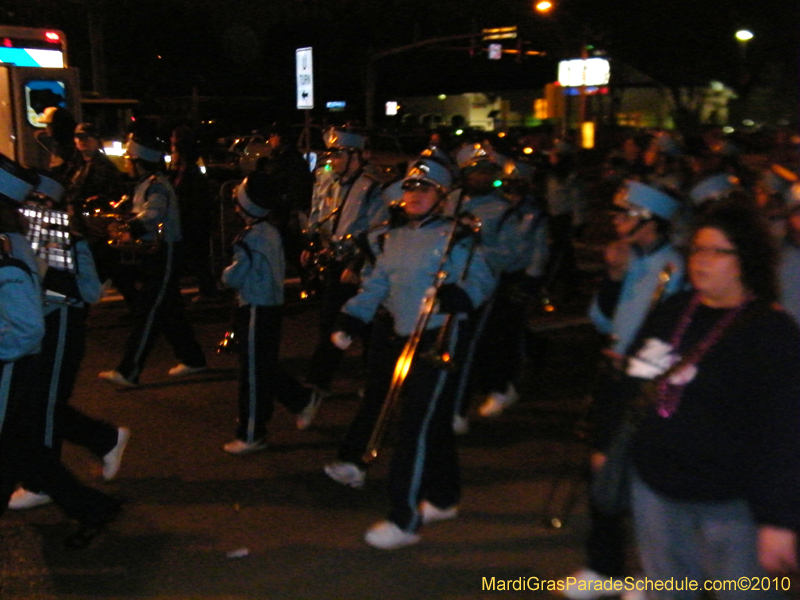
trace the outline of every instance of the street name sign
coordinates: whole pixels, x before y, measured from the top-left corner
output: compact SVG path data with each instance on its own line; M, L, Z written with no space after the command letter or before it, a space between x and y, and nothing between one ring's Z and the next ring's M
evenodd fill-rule
M296 50L296 68L297 90L297 109L314 109L313 78L312 47L305 48L300 48Z

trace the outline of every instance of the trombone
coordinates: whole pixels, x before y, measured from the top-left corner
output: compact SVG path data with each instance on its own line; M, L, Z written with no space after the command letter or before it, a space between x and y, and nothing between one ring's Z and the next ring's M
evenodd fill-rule
M455 216L434 280L423 297L415 326L404 346L395 365L390 386L362 458L364 464L370 464L375 461L386 437L390 422L400 402L403 385L414 361L421 339L436 308L437 293L449 275L445 266L457 242L463 238L464 233L474 235L480 223L470 215ZM448 331L446 339L440 334L436 348L446 348L452 329L449 325L451 315L450 314L441 331ZM462 273L462 278L467 274L476 243L473 243ZM452 360L448 356L445 362Z

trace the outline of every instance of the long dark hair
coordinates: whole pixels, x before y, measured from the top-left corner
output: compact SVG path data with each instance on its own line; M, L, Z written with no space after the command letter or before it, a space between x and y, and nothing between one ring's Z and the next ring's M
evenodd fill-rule
M760 299L767 302L777 301L779 287L777 273L778 253L773 238L770 234L769 225L763 214L753 202L741 197L732 197L713 203L709 210L700 216L694 226L692 237L702 228L713 228L722 232L735 247L739 260L743 285Z

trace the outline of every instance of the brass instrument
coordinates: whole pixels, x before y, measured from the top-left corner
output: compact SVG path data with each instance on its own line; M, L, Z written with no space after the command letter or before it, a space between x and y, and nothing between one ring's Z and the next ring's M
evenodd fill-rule
M451 341L456 315L448 314L433 346L421 355L422 358L437 368L445 370L454 370L457 366L450 352ZM480 236L481 221L468 213L462 213L458 218L460 228L457 233L457 241L471 235L474 241L469 255L461 274L460 280L462 281L468 272L474 252L474 247Z
M130 233L130 221L135 217L135 213L123 212L122 208L129 200L129 196L125 195L115 202L109 202L105 213L102 208L97 208L83 212L82 216L87 227L92 231L104 234L97 236L106 241L109 246L119 252L119 264L139 264L143 256L155 254L160 250L163 244L163 224L159 223L155 234L155 239L147 241L133 238Z
M395 365L390 386L362 458L363 463L370 464L375 461L385 438L392 418L399 404L404 383L416 356L420 341L437 306L437 294L449 274L444 268L456 243L462 238L465 229L461 218L455 218L433 282L423 297L415 326L404 346ZM471 261L471 254L460 277L465 276ZM442 347L446 348L451 334L449 332L446 339L442 339ZM444 353L440 353L442 361L449 362L449 357L445 360ZM452 328L443 325L443 330ZM469 216L472 221L474 230L474 219Z
M308 298L314 294L319 283L324 279L332 262L346 263L362 255L367 255L369 260L375 260L369 249L364 248L368 242L368 237L372 232L402 225L408 220L399 203L392 203L389 207L389 218L375 225L357 235L348 234L336 240L323 226L326 222L338 214L339 208L335 209L323 219L310 226L303 232L307 239L307 251L309 255L302 274L303 286L301 293L301 298Z
M663 297L667 286L671 280L675 272L676 268L674 264L670 262L659 272L658 279L658 283L654 291L649 309L648 314L659 304Z
M326 276L329 267L334 257L331 248L331 233L325 229L324 225L338 214L340 210L338 206L322 219L308 226L303 232L307 241L304 253L306 257L302 265L301 278L301 298L306 299L315 295L319 291Z

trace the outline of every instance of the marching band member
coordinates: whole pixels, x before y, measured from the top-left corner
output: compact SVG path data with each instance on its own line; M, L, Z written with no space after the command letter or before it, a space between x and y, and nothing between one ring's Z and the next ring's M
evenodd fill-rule
M88 245L84 238L70 234L65 249L71 260L72 268L43 265L46 270L43 277L45 333L39 359L38 386L31 399L40 409L40 434L43 444L60 458L62 441L66 440L86 447L103 462L102 475L107 482L117 475L130 433L128 429L91 418L69 405L70 399L85 351L86 319L89 304L98 302L102 294L102 287L97 275ZM44 492L40 474L36 473L14 492L9 503L10 509L26 509L50 503L52 499ZM34 194L47 206L57 207L65 190L59 183L41 174Z
M507 159L496 153L488 143L472 143L464 146L457 152L456 161L462 181L462 188L455 190L448 198L448 213L469 213L480 220L480 243L482 251L495 276L499 277L514 251L505 232L512 224L503 218L509 206L501 196L496 185ZM459 381L456 393L456 411L453 418L453 426L457 434L462 435L469 431L468 413L471 390L470 382L479 341L484 332L491 299L486 305L473 312L462 328L462 343L464 347L464 365L459 371Z
M117 237L121 243L135 243L150 247L153 252L141 255L141 268L139 275L141 286L136 295L132 311L135 319L133 329L127 341L125 352L116 370L102 371L97 377L120 386L131 387L137 384L146 359L153 347L159 333L163 333L172 347L179 361L178 365L169 371L170 376L183 376L203 371L207 368L204 354L186 317L179 287L179 266L176 255L181 237L178 202L171 185L161 170L163 155L156 140L130 134L126 147L126 158L130 174L138 179L133 198L133 218L123 227L118 230Z
M409 169L404 182L403 207L409 220L406 225L389 230L383 238L383 248L370 275L363 282L360 292L344 305L331 340L342 349L370 323L374 323L369 343L368 376L363 402L339 449L337 461L326 466L325 472L337 482L354 487L363 486L367 466L363 458L389 388L398 357L421 317L419 307L426 295L436 291L431 278L436 274L447 273L437 293L438 312L430 315L427 327L420 335L418 350L404 383L404 398L398 423L399 433L391 461L389 483L391 506L387 520L377 523L366 532L365 541L376 548L393 549L419 542L417 531L421 525L456 516L460 490L458 459L452 424L454 395L445 388L452 386L452 371L444 370L423 360L421 355L434 346L448 314L461 316L483 303L495 285L492 271L472 238L449 235L457 229L452 220L443 216L444 202L451 185L451 175L445 166L431 159L421 159ZM453 352L458 342L459 319L455 319L447 350Z
M66 546L73 548L85 548L119 513L121 501L83 484L64 466L52 450L42 443L39 410L33 398L38 377L38 354L45 331L37 260L25 235L28 227L18 208L39 181L38 176L0 154L0 290L0 430L0 514L5 510L12 492L18 483L40 474L44 490L69 517L77 521L77 529L66 538Z
M253 172L238 186L236 193L237 210L247 225L233 243L233 262L223 272L221 281L238 292L238 305L235 316L236 336L239 340L239 419L235 439L222 447L229 454L242 455L266 449L266 425L273 413L275 397L295 415L299 427L311 419L318 406L312 397L311 390L300 384L285 371L279 361L282 313L284 295L285 261L281 237L276 227L267 222L270 212L280 201L270 175L262 172Z
M34 378L36 355L39 351L44 332L44 319L41 308L41 297L36 260L26 236L27 225L18 208L36 186L37 176L0 154L0 291L0 396L0 514L4 511L19 479L19 467L24 439L24 423L20 418L20 413L31 394Z
M334 375L343 357L343 352L331 343L330 337L335 319L343 304L358 292L359 276L349 263L349 257L338 257L334 249L337 243L348 237L355 237L369 229L370 225L380 220L386 205L381 196L381 183L365 170L364 149L368 138L356 132L332 128L324 134L330 153L325 165L317 169L318 177L314 192L308 228L320 235L323 251L329 255L323 282L323 304L320 316L320 340L310 360L306 382L315 392L315 402L319 405L323 396L328 395ZM310 259L306 252L302 261L307 264ZM309 420L302 428L311 424Z
M671 221L678 211L679 203L673 196L659 189L634 181L628 181L614 197L613 222L618 238L606 248L605 257L608 269L607 274L590 308L589 315L599 332L612 337L611 351L623 356L635 337L650 308L653 295L659 284L659 276L668 264L672 267L670 280L665 291L667 297L683 286L683 258L670 242Z
M481 338L478 349L479 357L476 362L481 390L489 393L477 411L484 417L496 416L518 399L517 388L525 357L525 306L538 292L548 257L547 214L532 196L532 174L529 166L518 160L509 160L503 167L501 191L507 206L497 225L500 235L499 246L508 250L502 263L498 288L492 299L485 329L489 333Z
M613 223L618 239L607 246L605 253L607 272L590 306L589 315L598 332L610 338L610 346L603 352L610 368L594 396L593 417L595 423L591 467L594 471L603 464L613 425L620 416L616 381L621 373L622 359L631 347L654 304L680 291L684 284L684 260L670 242L671 224L681 205L671 194L630 179L614 196ZM623 576L625 569L625 552L626 542L625 515L606 513L597 508L590 499L590 527L586 544L587 566L572 575L576 580L588 585ZM563 595L572 600L593 600L606 594L598 592L587 593L577 588L570 588Z

